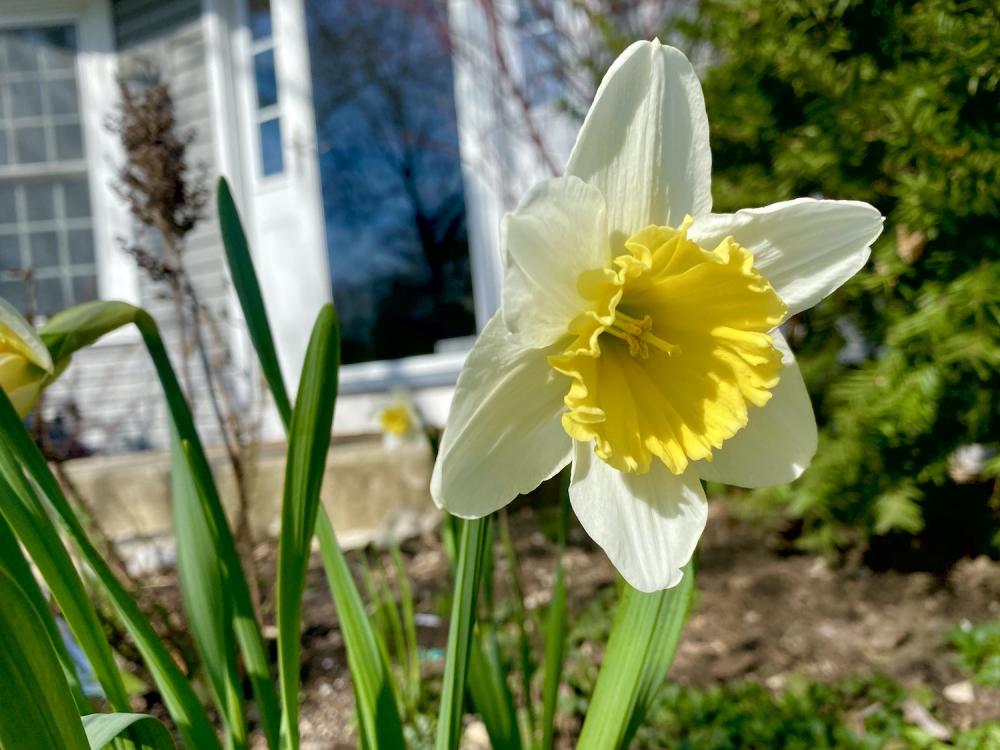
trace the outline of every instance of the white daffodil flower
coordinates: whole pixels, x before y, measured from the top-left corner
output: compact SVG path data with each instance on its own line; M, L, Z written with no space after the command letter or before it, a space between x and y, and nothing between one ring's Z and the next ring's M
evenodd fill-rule
M469 355L458 381L430 488L436 504L459 516L481 518L573 463L569 497L579 521L633 587L650 592L677 584L704 528L708 510L701 479L752 488L790 482L807 468L818 444L814 415L797 363L777 327L786 319L818 303L862 268L883 225L878 210L862 202L799 199L730 214L711 214L711 158L703 94L692 66L680 51L654 41L634 43L612 65L582 126L563 177L541 182L501 224L501 242L505 271L501 310L489 321Z

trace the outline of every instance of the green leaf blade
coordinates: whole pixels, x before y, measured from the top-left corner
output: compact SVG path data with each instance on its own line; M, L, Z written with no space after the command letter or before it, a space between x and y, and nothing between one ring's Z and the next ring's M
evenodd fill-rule
M436 745L437 750L456 750L460 741L466 684L470 658L473 646L473 634L480 581L482 576L488 546L492 537L490 533L490 518L467 520L462 523L458 557L456 561L454 594L438 722Z
M131 746L139 750L177 750L169 731L154 717L142 714L126 713L114 713L112 714L91 714L83 717L82 721L91 750L101 750L116 740L124 736L133 741Z
M0 440L0 512L39 570L61 610L69 627L91 665L111 705L117 709L128 708L128 697L111 648L85 586L57 530L32 487L28 482L8 444ZM6 412L7 419L19 421L5 393L0 400L0 412Z
M247 748L248 742L241 684L236 661L236 649L232 625L232 606L226 583L226 563L220 556L216 536L207 522L209 515L205 510L206 492L192 466L189 444L182 444L173 430L171 436L171 473L173 521L175 536L178 579L190 629L203 666L208 676L216 706L225 723L232 750Z
M338 382L339 354L339 330L333 305L325 305L317 318L306 355L297 398L290 425L278 560L276 594L276 616L278 628L278 657L282 708L281 747L293 750L298 747L298 714L301 602L305 584L305 578L320 502L320 495L328 454Z
M27 597L6 569L0 567L0 632L3 636L0 640L0 747L21 750L88 750L88 745L76 707L55 652L44 627Z
M31 439L6 395L0 390L0 442L12 452L55 511L83 558L104 590L116 613L132 637L145 662L184 741L185 747L194 750L212 750L220 747L209 718L187 679L182 673L148 621L135 602L90 541L43 457ZM62 542L56 537L53 546Z
M217 187L217 202L220 227L231 277L263 372L282 420L287 429L291 415L291 406L281 371L261 291L246 236L227 181L220 177Z
M645 716L655 694L665 678L675 653L694 589L694 562L685 567L682 581L674 588L652 593L642 593L627 585L617 611L602 666L577 746L578 750L625 750Z
M316 528L324 568L340 621L355 695L362 747L372 750L379 748L404 748L405 744L398 706L393 692L389 670L367 616L362 599L335 536L334 530L324 509L320 506ZM218 195L219 217L225 243L229 268L260 364L286 431L290 430L291 406L278 361L265 307L244 233L227 182L220 178Z

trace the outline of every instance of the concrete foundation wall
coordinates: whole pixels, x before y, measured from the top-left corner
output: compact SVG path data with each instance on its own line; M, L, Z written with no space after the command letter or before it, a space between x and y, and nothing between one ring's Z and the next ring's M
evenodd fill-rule
M440 515L433 505L428 491L432 461L429 447L424 444L405 445L391 450L384 448L380 438L335 444L329 452L321 498L343 547L352 548L412 536L435 525ZM169 469L169 452L146 452L133 454L79 459L64 464L71 481L92 507L96 523L118 547L134 572L157 568L174 562ZM255 540L278 536L284 476L284 445L261 445L251 480L250 528ZM232 471L223 451L209 449L209 459L230 520L234 519L237 499Z

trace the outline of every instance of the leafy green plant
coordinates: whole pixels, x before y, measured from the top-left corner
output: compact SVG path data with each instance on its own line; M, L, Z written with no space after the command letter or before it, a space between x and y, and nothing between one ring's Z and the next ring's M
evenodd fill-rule
M971 674L973 680L984 685L1000 687L1000 620L974 624L965 621L948 632L948 642L956 652L956 663L964 671Z
M712 128L714 210L721 211L809 194L867 200L887 215L886 229L867 268L841 292L797 319L789 331L823 429L817 459L795 488L757 496L780 504L803 524L802 546L826 551L888 535L905 541L920 534L923 565L935 556L999 549L996 467L983 466L955 484L953 452L969 443L995 447L1000 428L1000 237L996 230L1000 216L1000 127L996 114L1000 93L1000 72L995 51L1000 42L1000 18L996 4L986 1L922 0L768 2L764 0L705 0L696 21L678 25L687 38L714 50L704 76L704 91Z

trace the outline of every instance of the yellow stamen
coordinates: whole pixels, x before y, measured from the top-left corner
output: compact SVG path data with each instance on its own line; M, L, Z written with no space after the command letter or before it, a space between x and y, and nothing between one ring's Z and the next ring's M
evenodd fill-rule
M629 346L629 354L634 357L639 356L643 359L649 359L649 344L658 349L668 356L672 356L680 352L680 347L669 343L652 333L652 317L648 314L640 321L616 309L614 321L611 326L605 329L606 332L627 342Z

